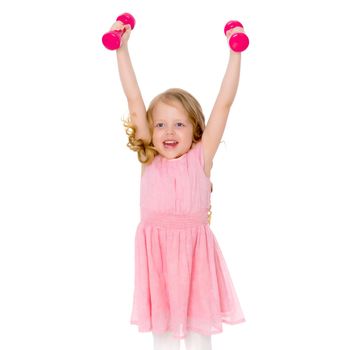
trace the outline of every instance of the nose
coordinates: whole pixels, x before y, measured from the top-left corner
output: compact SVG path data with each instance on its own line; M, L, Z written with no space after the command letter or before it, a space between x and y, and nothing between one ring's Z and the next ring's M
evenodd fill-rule
M168 135L169 133L169 135L173 135L174 133L174 131L172 127L170 126L166 129L165 133Z

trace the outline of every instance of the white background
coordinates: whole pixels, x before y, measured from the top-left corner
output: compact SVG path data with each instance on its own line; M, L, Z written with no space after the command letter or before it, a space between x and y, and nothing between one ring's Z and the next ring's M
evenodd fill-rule
M213 1L45 1L5 1L0 6L0 82L1 86L0 159L1 172L0 195L0 349L66 349L152 349L152 333L139 333L136 326L129 324L134 280L134 236L139 217L139 189L140 167L135 154L127 148L121 118L127 114L127 107L118 77L115 54L102 47L101 38L121 12L131 12L137 20L129 45L138 80L146 103L155 95L169 87L181 87L196 95L208 117L218 91L228 58L228 48L222 28L229 19L242 21L251 43L249 49L242 54L241 82L212 171L214 190L212 197L213 217L212 226L230 270L247 322L234 326L223 324L224 333L213 336L213 350L236 349L349 349L350 288L349 279L350 187L349 28L346 1L217 0Z

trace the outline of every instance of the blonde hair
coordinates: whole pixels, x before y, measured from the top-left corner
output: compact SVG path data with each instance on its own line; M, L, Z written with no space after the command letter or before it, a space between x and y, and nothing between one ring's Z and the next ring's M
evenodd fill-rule
M151 136L153 132L153 111L158 102L162 102L170 105L173 102L179 102L188 114L189 119L193 126L193 135L192 140L194 144L200 141L205 127L205 118L201 107L198 101L189 93L183 89L175 88L171 88L158 95L151 101L146 113L146 116ZM127 120L123 120L123 122L128 139L127 146L132 150L137 152L138 156L138 160L142 163L147 164L151 163L158 153L153 144L152 140L148 141L140 139L136 139L136 125L132 123L130 116Z

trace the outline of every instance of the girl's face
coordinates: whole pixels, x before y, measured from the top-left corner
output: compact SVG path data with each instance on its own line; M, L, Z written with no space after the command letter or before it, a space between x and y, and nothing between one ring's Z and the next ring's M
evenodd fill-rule
M155 147L159 154L168 159L178 158L189 150L192 146L193 126L185 110L179 102L173 101L169 104L159 101L154 108L153 113L153 131L152 140Z

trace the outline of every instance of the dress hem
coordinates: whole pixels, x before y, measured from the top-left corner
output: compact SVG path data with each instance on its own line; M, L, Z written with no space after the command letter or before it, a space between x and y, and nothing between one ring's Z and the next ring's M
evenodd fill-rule
M137 321L130 320L130 324L139 326L138 330L140 333L144 333L151 332L158 334L162 334L167 332L171 332L174 338L181 339L187 338L186 337L188 332L192 331L195 332L199 333L206 336L209 336L222 333L223 331L222 327L216 331L208 332L204 331L204 330L193 327L188 327L185 334L181 336L176 335L171 329L161 330L155 330L151 328L153 327L141 328L137 322ZM221 327L223 323L230 325L234 325L246 322L246 318L242 318L235 321L230 321L222 320L222 322Z

